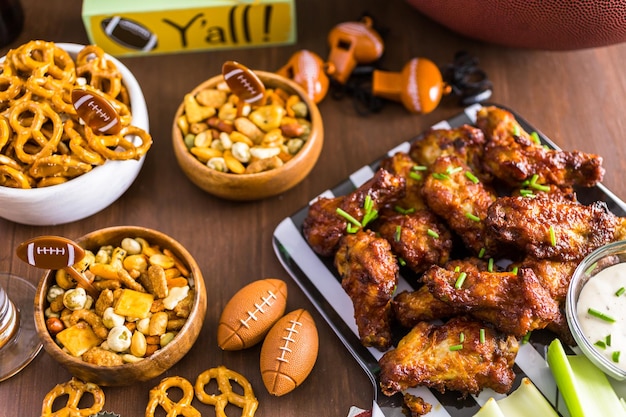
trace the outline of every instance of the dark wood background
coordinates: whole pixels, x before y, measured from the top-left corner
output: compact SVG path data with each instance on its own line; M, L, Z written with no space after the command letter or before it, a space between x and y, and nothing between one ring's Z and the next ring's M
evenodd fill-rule
M453 116L461 110L456 100L448 97L429 115L410 115L400 104L388 103L379 113L362 116L356 113L351 100L327 97L320 105L325 127L325 145L317 166L299 186L279 196L255 203L237 203L220 200L200 191L180 172L172 152L170 135L173 116L185 93L220 70L224 60L237 60L252 68L271 71L280 68L297 49L310 49L325 58L328 53L326 35L337 23L358 20L364 12L373 16L377 25L385 28L385 53L379 64L384 69L398 71L412 57L427 57L441 67L451 62L456 51L465 50L475 55L495 86L491 101L512 108L564 149L594 152L604 156L605 184L622 198L626 196L626 184L623 180L626 156L624 110L626 106L626 45L570 52L553 52L511 49L478 42L460 36L426 19L401 0L372 0L354 1L319 0L297 2L297 45L131 58L121 59L134 73L146 94L154 145L136 182L117 202L98 214L71 224L46 227L24 226L0 219L0 270L23 276L36 285L42 272L23 264L14 254L19 243L37 235L52 234L75 238L101 227L126 224L155 228L177 239L196 257L205 277L209 304L203 331L189 354L163 376L179 375L192 380L207 368L223 364L248 376L260 402L257 416L345 416L351 404L369 409L374 394L370 381L276 259L270 243L275 225L323 191L343 181L352 172L440 120ZM284 397L272 398L263 386L259 370L259 346L240 352L222 352L216 345L216 324L226 301L244 284L267 276L287 280L289 287L288 311L305 307L315 316L320 338L320 352L315 368L303 385ZM43 351L23 372L0 384L0 416L37 416L44 396L54 385L69 380L70 374ZM81 19L81 2L74 0L22 0L26 15L25 28L19 39L0 53L32 39L81 43L88 41ZM143 415L150 388L158 383L157 379L123 388L106 388L106 409L126 417ZM202 414L213 415L212 408L205 407Z

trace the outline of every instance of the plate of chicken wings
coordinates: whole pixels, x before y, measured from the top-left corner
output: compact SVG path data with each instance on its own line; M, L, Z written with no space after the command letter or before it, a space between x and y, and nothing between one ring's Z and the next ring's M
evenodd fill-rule
M510 109L491 104L469 106L459 115L439 123L353 173L348 179L311 200L307 205L282 221L274 231L273 244L277 257L371 379L374 389L373 416L473 416L490 397L501 398L514 390L526 376L562 416L569 416L544 357L547 344L559 337L572 353L577 351L563 312L569 279L581 259L601 245L626 238L626 205L601 183L604 173L601 156L579 151L562 150Z

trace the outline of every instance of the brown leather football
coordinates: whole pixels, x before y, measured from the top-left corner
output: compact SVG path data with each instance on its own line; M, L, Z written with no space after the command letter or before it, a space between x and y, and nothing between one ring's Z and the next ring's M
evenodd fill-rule
M517 0L407 0L407 2L428 17L454 31L466 36L491 43L514 47L550 50L570 50L612 45L626 41L626 0L547 0L539 1Z
M288 292L286 283L282 280L274 278L266 278L249 283L234 294L224 308L220 317L217 332L218 346L224 350L232 351L245 349L259 343L270 329L283 315L286 307L286 301Z
M282 396L292 391L304 381L313 369L318 354L319 340L316 325L311 315L304 309L298 309L287 314L277 321L267 334L263 343L260 356L260 369L265 387L271 395Z

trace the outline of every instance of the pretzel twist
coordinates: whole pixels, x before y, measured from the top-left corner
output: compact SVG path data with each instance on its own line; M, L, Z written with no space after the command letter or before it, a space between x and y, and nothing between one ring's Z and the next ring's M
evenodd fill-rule
M242 417L253 417L258 405L258 401L254 394L252 387L248 380L242 375L223 366L219 366L205 371L198 376L195 385L195 389L196 397L203 403L215 406L216 417L226 417L224 409L230 403L242 409ZM205 391L205 387L212 379L216 380L220 394L209 394ZM231 384L231 380L240 385L244 391L243 395L234 392Z
M3 102L11 100L15 98L20 94L22 86L22 82L20 78L14 75L9 75L5 73L0 74L0 101L4 101Z
M9 116L9 121L11 126L17 135L15 143L15 149L16 155L21 162L29 164L33 163L39 158L50 156L55 151L61 139L63 124L59 114L53 111L47 103L29 100L23 101L15 105ZM33 142L39 146L39 151L32 153L28 153L25 149L27 142ZM48 138L44 132L43 125L52 123L52 132ZM28 116L32 113L32 119Z
M76 69L77 75L88 79L88 83L93 87L115 98L121 93L121 76L118 69L112 61L106 59L102 49L94 45L90 45L82 49L77 56Z
M69 145L72 152L83 162L93 165L102 165L105 161L104 157L90 147L87 141L84 137L84 132L83 128L79 127L83 133L82 135L77 129L74 122L70 120L67 120L64 126L64 133L70 138Z
M97 413L104 407L105 399L103 390L96 384L83 382L73 377L71 380L65 383L56 385L46 396L43 401L41 417L87 417ZM85 393L92 394L94 402L92 406L88 408L79 408L79 402ZM68 396L65 406L56 411L52 411L56 399L64 395Z
M117 135L97 135L90 127L85 127L87 141L90 147L102 155L107 159L114 160L140 159L148 150L151 146L152 142L151 136L142 129L132 126L126 126ZM142 142L138 145L135 145L134 141L138 139ZM129 139L128 137L134 137L134 140Z
M156 409L160 407L165 411L167 417L183 416L186 417L201 417L201 413L191 405L194 395L192 384L184 378L177 376L164 378L159 385L150 390L149 399L145 413L145 417L154 417ZM171 387L179 388L183 393L182 398L177 402L172 401L168 396L167 392Z

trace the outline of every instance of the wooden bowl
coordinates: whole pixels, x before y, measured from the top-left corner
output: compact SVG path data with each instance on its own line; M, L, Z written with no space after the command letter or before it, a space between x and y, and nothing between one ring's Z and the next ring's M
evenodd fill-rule
M322 120L318 107L298 84L289 79L270 72L254 71L268 89L280 87L288 92L297 94L308 106L311 125L311 133L304 145L293 158L279 168L255 174L239 174L219 172L208 167L189 152L183 140L183 136L176 122L183 113L184 106L181 102L174 119L172 133L174 153L181 169L190 180L201 189L211 194L225 199L237 201L248 201L257 200L277 195L286 191L300 183L309 173L316 163L322 150L324 133ZM194 94L201 90L213 87L224 80L221 74L203 82L190 93Z
M47 307L46 295L49 287L55 283L55 271L47 270L38 284L35 299L35 326L46 352L67 369L74 376L82 380L105 386L118 386L129 385L138 381L145 381L157 377L177 363L192 347L202 328L206 311L206 291L201 271L195 260L183 246L172 238L160 232L146 228L130 226L118 226L102 229L92 232L76 240L80 246L93 251L104 245L119 246L124 237L142 237L152 245L157 245L162 249L170 249L185 265L190 271L195 292L194 303L190 314L184 326L170 343L147 358L138 362L109 367L97 366L84 362L81 358L75 357L64 351L56 343L46 327L44 311Z

